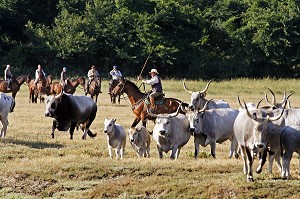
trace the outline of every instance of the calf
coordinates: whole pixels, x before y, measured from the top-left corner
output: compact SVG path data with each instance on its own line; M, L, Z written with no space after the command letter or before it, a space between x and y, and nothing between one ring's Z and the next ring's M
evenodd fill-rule
M112 119L105 119L104 124L104 134L105 132L107 136L107 140L108 146L109 155L112 159L112 150L114 147L116 155L116 159L120 158L123 159L124 152L126 143L126 132L122 126L118 124L114 123L116 122L116 119L114 118Z
M141 127L130 128L128 131L129 139L131 145L136 152L139 157L150 157L150 147L151 137L149 133L145 127L141 126Z
M11 97L3 93L0 93L0 117L2 125L1 133L0 134L0 138L1 138L5 137L7 129L8 123L9 125L8 118L8 114L13 111L15 104L15 100Z

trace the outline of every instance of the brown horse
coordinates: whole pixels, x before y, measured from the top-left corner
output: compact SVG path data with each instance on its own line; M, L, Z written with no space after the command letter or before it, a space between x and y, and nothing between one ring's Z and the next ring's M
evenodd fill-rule
M84 88L85 84L85 80L82 76L71 81L68 80L68 82L65 86L65 93L74 94L76 90L76 89L79 84ZM50 86L50 94L53 95L53 94L55 95L61 93L62 85L61 86L60 82L53 82Z
M12 96L15 100L15 97L21 86L26 80L27 79L27 75L21 75L11 82L10 89L11 90L7 90L8 82L4 80L0 80L0 91L4 93L9 93L11 92L12 94Z
M111 86L110 94L111 102L112 104L116 104L116 99L118 99L118 104L120 104L120 98L121 94L112 94L112 91L120 82L121 81L116 79L112 81Z
M37 103L37 98L40 98L40 102L41 104L44 100L44 97L43 97L46 93L46 95L50 95L50 86L52 83L52 75L48 75L47 78L47 79L42 75L40 75L38 82L36 87L35 88L34 80L29 76L27 80L27 82L29 90L29 104L30 102L35 103Z
M94 78L90 83L88 90L88 93L92 96L90 97L96 101L94 102L97 102L97 100L99 93L103 93L101 91L101 78ZM95 99L94 98L95 96Z
M132 106L133 113L135 114L135 118L133 123L132 123L131 127L135 127L141 120L144 127L146 127L146 119L156 119L149 117L147 111L149 107L150 109L150 104L147 104L146 101L148 97L148 93L142 93L139 89L134 83L130 81L125 79L124 82L121 82L113 89L112 94L116 94L114 95L126 93L129 99ZM161 104L157 104L156 107L156 114L167 114L171 113L176 112L179 106L179 105L183 102L179 100L174 98L165 98L163 102ZM182 109L181 111L180 109L181 113L183 113Z

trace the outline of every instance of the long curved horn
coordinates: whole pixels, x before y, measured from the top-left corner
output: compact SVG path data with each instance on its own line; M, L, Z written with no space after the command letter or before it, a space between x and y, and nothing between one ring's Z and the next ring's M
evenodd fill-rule
M201 112L205 112L206 108L207 108L207 104L214 99L211 99L207 101L206 102L201 110L198 110L199 114Z
M258 109L259 108L260 104L264 99L263 97L258 103L256 107Z
M57 99L61 99L63 94L63 90L61 90L61 92L53 98Z
M287 101L285 101L285 103L282 109L281 114L277 115L279 116L269 117L268 120L271 121L275 121L279 119L280 119L281 115L282 116L285 109L285 107L287 103Z
M268 100L267 93L265 93L265 99L268 104L273 107L278 107L274 104L273 104Z
M147 107L147 111L148 115L154 118L155 118L159 115L153 113L150 111L149 110Z
M207 91L210 84L214 79L213 79L209 80L209 81L206 86L202 91L199 92L201 93L205 93Z
M248 109L244 100L243 102L248 116L249 117L252 119L256 120L257 119L256 115L253 114L252 116Z
M183 86L185 91L191 94L194 92L189 90L188 90L186 86L184 79L183 82Z
M241 104L240 99L238 94L237 96L237 100L241 108L242 106L243 110L245 107Z
M272 104L275 105L276 104L276 100L274 92L269 88L268 89L271 93L273 97Z
M176 111L176 112L169 114L168 113L168 117L176 117L179 113L181 108L182 102L181 102L178 107Z
M281 104L285 102L286 99L287 101L289 97L294 94L294 92L290 93L287 97L286 95L286 91L284 91L284 95L282 101L278 103L280 103Z

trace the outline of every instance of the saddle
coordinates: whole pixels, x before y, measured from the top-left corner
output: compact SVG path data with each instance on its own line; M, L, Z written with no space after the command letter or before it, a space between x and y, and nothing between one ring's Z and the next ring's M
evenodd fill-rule
M156 97L154 97L155 103L155 105L163 105L164 103L165 98L165 94L163 92L162 94ZM150 105L150 103L149 94L145 100L146 105Z

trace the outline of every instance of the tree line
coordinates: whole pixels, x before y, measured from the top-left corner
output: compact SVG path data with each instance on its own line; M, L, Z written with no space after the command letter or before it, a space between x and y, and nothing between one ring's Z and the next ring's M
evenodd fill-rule
M96 65L102 76L106 79L113 65L117 65L124 75L130 77L137 76L140 72L148 56L149 57L143 75L145 76L151 68L157 68L161 76L168 78L208 79L213 78L225 79L239 77L299 77L300 29L300 19L299 0L142 0L22 0L1 0L0 5L0 63L3 71L7 63L13 66L13 72L18 74L32 72L40 63L49 74L58 75L63 67L67 67L72 75L84 75L92 65Z

